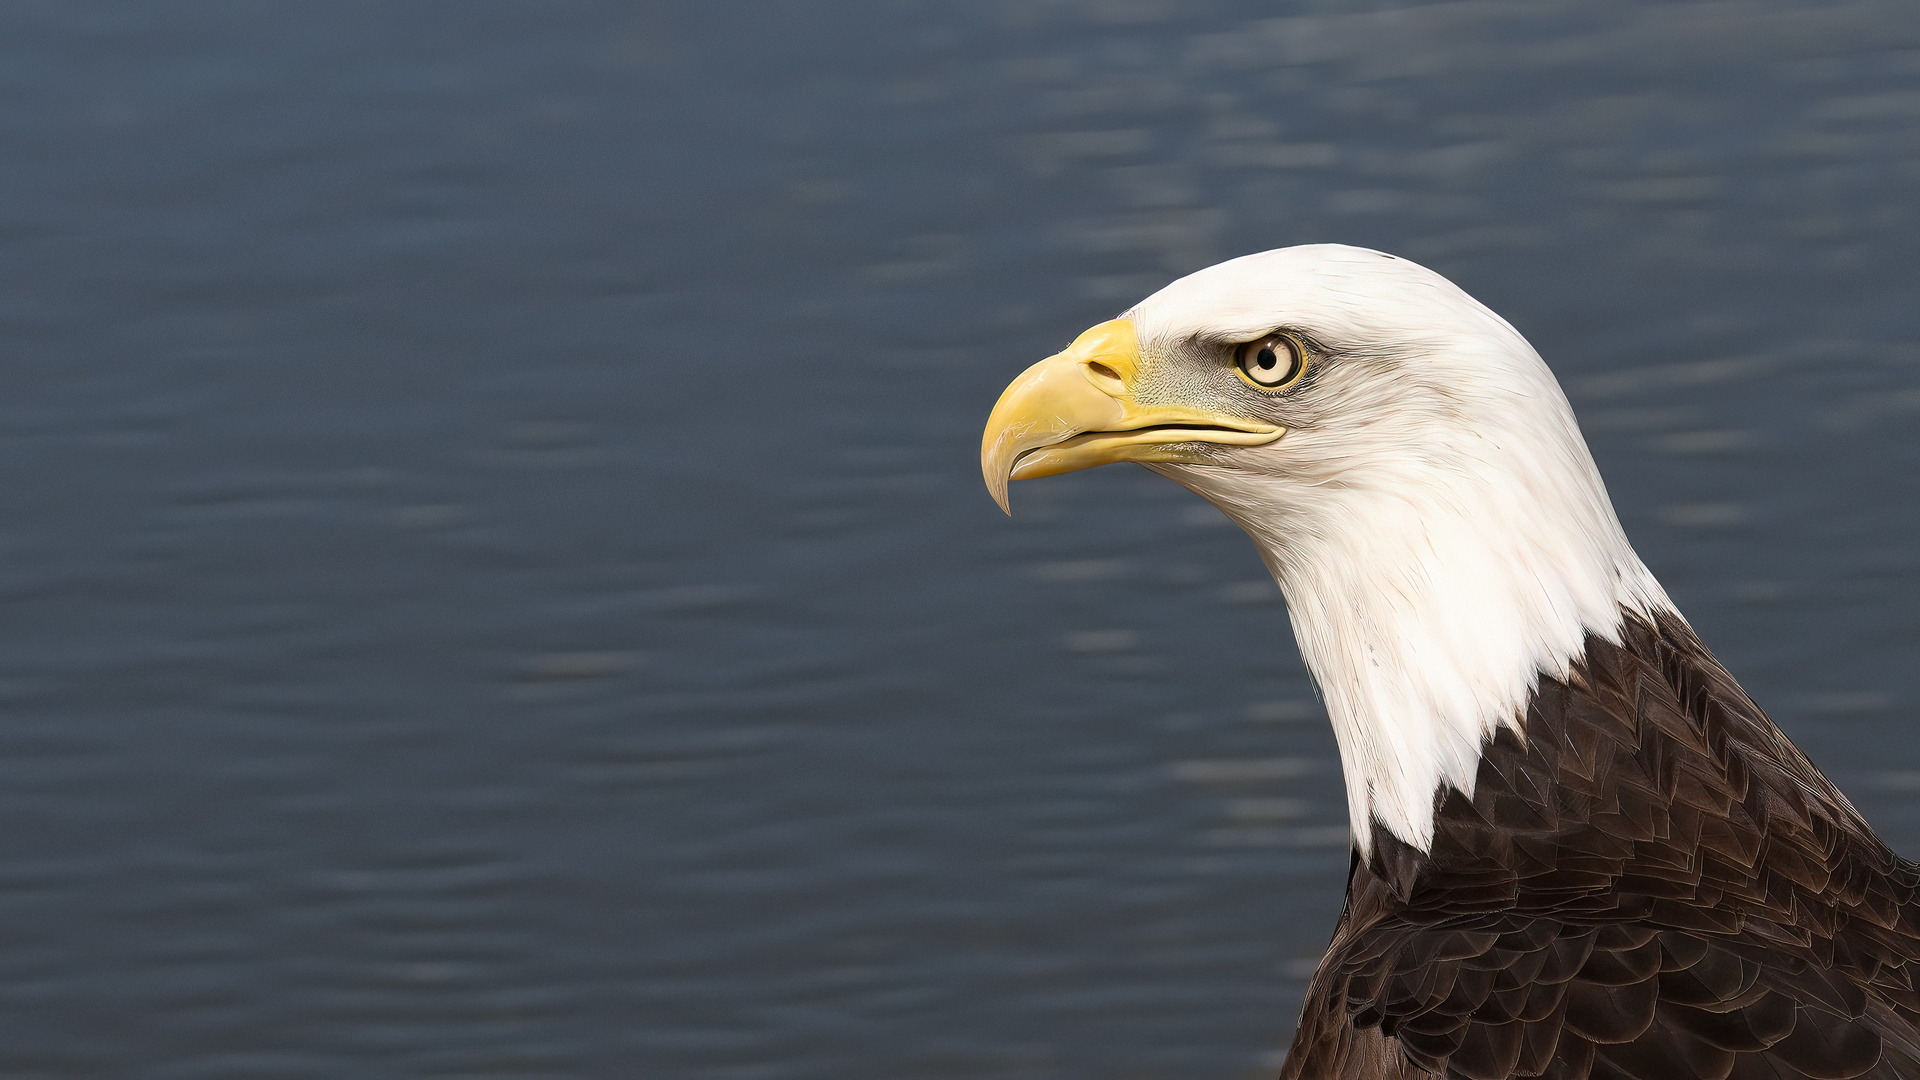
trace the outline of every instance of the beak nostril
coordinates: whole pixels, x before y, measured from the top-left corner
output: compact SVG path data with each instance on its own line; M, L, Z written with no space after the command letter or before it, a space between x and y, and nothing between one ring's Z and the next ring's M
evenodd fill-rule
M1096 375L1116 381L1124 384L1122 377L1110 367L1098 361L1088 361L1086 366Z

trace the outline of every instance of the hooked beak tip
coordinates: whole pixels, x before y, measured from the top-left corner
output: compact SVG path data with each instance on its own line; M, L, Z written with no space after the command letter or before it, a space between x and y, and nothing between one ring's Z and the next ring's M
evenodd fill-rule
M1009 492L1013 462L1001 459L1008 456L995 452L983 453L982 466L985 481L990 495L994 501L1007 516L1011 516Z

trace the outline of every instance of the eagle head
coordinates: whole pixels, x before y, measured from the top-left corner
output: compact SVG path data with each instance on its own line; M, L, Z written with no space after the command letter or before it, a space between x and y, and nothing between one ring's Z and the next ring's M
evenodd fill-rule
M1377 251L1313 244L1240 257L1182 277L1018 376L996 403L983 436L981 462L988 489L1006 510L1008 483L1123 461L1139 462L1205 497L1250 534L1285 596L1299 649L1324 698L1341 747L1355 839L1364 849L1372 821L1419 848L1430 846L1435 793L1450 786L1470 794L1482 746L1501 725L1515 726L1540 675L1564 676L1590 632L1614 640L1626 614L1672 610L1669 600L1627 542L1565 395L1547 365L1511 325L1431 269Z

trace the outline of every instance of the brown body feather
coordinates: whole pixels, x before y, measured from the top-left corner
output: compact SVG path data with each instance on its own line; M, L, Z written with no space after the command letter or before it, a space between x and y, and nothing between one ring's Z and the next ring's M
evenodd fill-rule
M1920 869L1891 853L1842 795L1769 720L1678 618L1627 618L1620 646L1594 638L1567 680L1543 679L1526 711L1523 736L1504 729L1484 750L1472 798L1451 789L1438 796L1434 848L1422 853L1375 826L1370 857L1351 869L1346 910L1313 983L1282 1079L1364 1078L1742 1080L1920 1078Z

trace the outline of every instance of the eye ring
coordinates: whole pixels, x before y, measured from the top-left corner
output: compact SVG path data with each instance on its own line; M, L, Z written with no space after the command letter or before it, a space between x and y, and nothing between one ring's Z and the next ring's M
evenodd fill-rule
M1273 392L1289 387L1303 376L1307 368L1306 352L1300 341L1290 334L1276 332L1257 340L1241 344L1235 351L1234 365L1237 373L1248 384L1264 392Z

